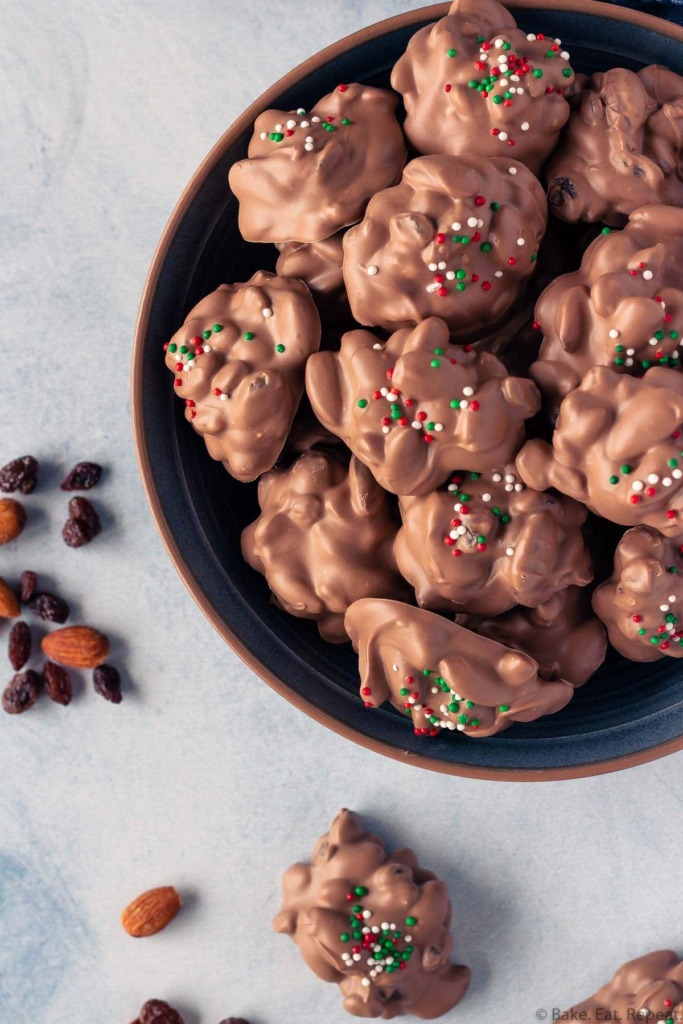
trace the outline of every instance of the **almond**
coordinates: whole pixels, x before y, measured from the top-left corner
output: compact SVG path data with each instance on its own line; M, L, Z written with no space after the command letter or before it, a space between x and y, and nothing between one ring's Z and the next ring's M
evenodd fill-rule
M0 499L0 546L12 541L18 537L23 530L26 523L26 513L22 505L16 500L9 498Z
M165 886L145 891L128 905L121 915L121 923L125 931L133 937L146 937L157 933L166 927L178 912L181 906L180 898L175 888L171 886Z
M44 637L41 644L44 654L51 660L68 667L79 668L95 668L107 659L109 652L109 641L105 636L93 628L82 626L75 626L62 628L51 633Z
M16 596L4 579L0 578L0 617L5 618L15 618L19 616L20 612L20 606Z

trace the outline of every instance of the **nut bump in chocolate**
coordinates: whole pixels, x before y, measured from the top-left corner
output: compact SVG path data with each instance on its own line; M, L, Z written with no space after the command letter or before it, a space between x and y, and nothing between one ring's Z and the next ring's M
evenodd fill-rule
M471 972L467 967L450 963L453 941L450 931L452 909L445 884L430 871L421 868L413 851L403 848L389 855L381 838L368 832L356 814L342 808L327 833L320 838L312 851L311 864L296 863L283 876L283 904L272 925L279 932L292 936L307 964L322 980L339 984L345 1009L354 1016L388 1019L407 1013L430 1020L446 1013L461 1000L469 985Z
M352 313L357 322L390 330L415 325L431 315L445 320L457 340L476 341L482 332L493 330L519 299L536 267L537 252L547 224L547 207L540 184L525 166L507 156L488 159L466 155L419 157L406 165L400 184L376 194L369 202L363 221L345 234L343 271Z
M532 381L508 376L503 364L492 354L449 344L449 330L443 321L432 317L413 329L400 329L384 342L367 330L356 330L343 335L340 352L319 352L308 360L305 386L317 417L329 430L338 435L370 470L384 489L397 494L425 494L446 481L455 465L467 470L482 471L506 464L513 458L524 436L524 422L538 410L541 399Z
M240 481L251 481L273 466L283 448L304 389L304 368L307 357L318 349L320 340L320 319L308 289L302 282L259 271L246 283L219 286L192 309L183 326L165 346L167 367L175 373L175 393L186 402L185 416L204 440L210 457L222 462L228 472Z
M473 737L487 737L503 731L515 721L528 722L561 709L570 701L574 691L570 683L563 680L547 682L539 678L537 662L526 655L470 631L435 613L390 600L365 599L352 604L346 615L345 626L359 655L362 698L367 708L379 707L387 700L411 721L416 735L436 737L441 733L458 731Z
M660 950L635 959L623 965L609 982L597 991L593 996L566 1012L566 1017L561 1019L580 1020L588 1024L599 1024L599 1022L656 1021L662 1024L679 1024L683 1019L683 963L677 954L670 950Z
M397 97L389 91L353 83L340 85L316 104L309 113L301 107L295 111L267 110L257 118L247 158L232 165L229 172L230 187L239 201L239 227L242 237L251 242L315 242L326 238L361 219L369 197L398 180L406 158L405 139L395 115Z

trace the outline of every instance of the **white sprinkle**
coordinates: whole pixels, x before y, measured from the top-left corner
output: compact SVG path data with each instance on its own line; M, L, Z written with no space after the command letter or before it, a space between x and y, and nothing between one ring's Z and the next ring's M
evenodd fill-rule
M467 221L467 225L470 227L476 227L477 223L477 218L475 217L469 217Z
M451 530L449 534L449 537L454 540L458 540L457 539L459 535L457 531L458 530Z
M297 122L293 119L289 119L286 123L287 130L288 129L293 129L297 126Z
M379 926L373 926L371 930L373 934L377 934L381 931L380 930Z
M306 112L304 108L298 108L296 112L298 116L304 115Z
M674 479L679 479L683 476L683 472L679 469L674 469L671 474Z
M370 932L370 928L366 926L362 928L362 934L369 934Z
M464 731L465 727L465 725L461 723L458 723L456 727L458 731Z
M368 276L373 276L377 274L378 272L378 267L375 265L369 265L367 268L367 272Z
M644 488L644 483L639 480L634 480L631 485L632 490L636 492L641 492Z
M501 131L498 136L499 140L503 142L507 140L508 136L506 132L505 131Z
M643 279L647 280L651 280L653 277L653 272L650 270L644 270L643 273Z
M516 479L516 478L515 474L509 473L505 475L505 481L509 483L514 483Z
M469 397L473 395L474 393L474 389L470 386L465 386L467 387L463 387L463 394Z
M421 711L422 709L422 705L418 703L415 703L414 706L414 710L417 711ZM378 949L381 947L377 947Z
M510 547L508 547L505 552L507 556L512 556L514 553L514 548Z
M520 483L516 483L514 486L514 490L517 492L520 492L524 490L524 485Z
M308 136L305 138L305 142L309 143L313 143L314 141L313 137L312 136Z
M678 358L679 353L677 349L672 352L672 357L677 358Z
M668 600L671 604L676 603L677 597L676 599L676 595L669 595Z
M385 386L380 389L380 394L384 397L386 397L389 393L389 388Z
M478 219L477 224L478 227L482 227L484 222L482 218Z
M392 670L395 672L399 671L399 667L397 664L393 664L392 666ZM369 912L368 915L369 916L370 916Z
M460 401L460 409L463 410L467 409L469 407L469 403L466 398Z
M505 487L505 491L507 492L511 492L515 489L513 484L506 484Z
M456 275L454 271L447 271L445 276L447 280L454 280Z
M660 611L664 612L668 612L671 605L667 604L663 604L661 605L660 606Z
M465 536L467 533L467 528L463 525L462 525L457 528L457 532L458 536Z
M314 147L313 143L307 142L306 142L304 146L305 151L313 151Z
M227 401L228 399L228 395L224 393L223 392L220 396L220 400L223 401Z
M358 962L361 960L361 954L354 954L353 957L353 961Z
M382 427L382 432L385 434L389 433L391 427L385 426Z
M460 230L461 228L461 223L459 222L454 222L451 224L451 228L456 231Z
M486 503L491 501L492 496L489 493L485 493L481 495L482 500Z
M420 421L416 420L413 420L411 424L412 428L417 430L421 430L422 429L422 425Z
M655 484L659 482L659 478L657 474L652 473L647 476L647 482L650 484Z
M497 472L492 474L492 480L495 482L500 482L502 479L502 475Z
M373 350L382 350L384 346L380 343L374 343L373 346Z
M203 347L203 351L206 355L212 351L212 347L208 345L204 345Z
M312 123L319 123L320 121L320 117L318 116L313 116L311 119Z
M443 424L438 422L434 424L434 426L433 430L436 432L441 432L443 429Z
M268 136L266 132L261 132L260 135L260 139L263 140L267 139Z
M662 483L664 487L668 487L672 485L672 481L670 477L666 477L662 479Z
M368 978L365 978L361 979L361 984L366 987L369 987L371 984L371 980Z
M524 121L520 126L521 130L525 132L529 130L530 125L528 121Z
M625 359L625 366L631 366L635 363L634 362L633 358L629 357Z
M279 123L275 125L275 132L281 133L283 129L283 124Z
M658 338L657 340L654 336L648 339L648 344L652 346L656 346L658 343Z
M440 286L438 283L432 283L428 285L427 285L425 289L428 293L432 293L436 291Z
M513 175L516 175L517 171L517 168L515 167L510 167L509 169L509 173Z
M428 269L433 272L437 270L437 263L433 262L432 262L428 264Z
M436 694L440 692L438 687L432 687L431 689L431 693L434 694Z
M524 94L525 90L523 87L518 87L517 91L519 95L520 94Z
M502 38L497 38L494 43L494 46L498 48L502 47L503 43L504 42Z
M501 270L497 270L494 274L494 277L499 278L503 276L503 272Z
M441 270L445 270L447 265L445 261L440 261L438 264L438 269Z
M525 243L525 239L521 237L517 239L517 245L519 246L523 246Z
M526 38L528 39L526 40L532 41L536 40L536 35L532 33L528 33Z
M517 91L516 87L511 85L509 88L509 92L513 94L515 94Z
M628 356L632 356L635 354L635 350L633 348L629 348L625 351Z
M310 122L307 120L302 120L300 124L301 129L302 128L306 128L310 127Z
M519 82L520 80L520 76L516 74L514 74L510 76L511 81ZM518 89L516 90L519 92L522 90Z
M509 83L506 78L499 78L498 84L502 87L507 87ZM501 66L500 69L505 74L509 68Z
M185 364L183 368L183 372L189 372L192 368L192 364L193 363L189 362Z

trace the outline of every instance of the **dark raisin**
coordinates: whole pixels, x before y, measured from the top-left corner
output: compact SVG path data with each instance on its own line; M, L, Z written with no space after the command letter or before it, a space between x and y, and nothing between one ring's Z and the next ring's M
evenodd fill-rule
M32 456L25 456L7 463L0 471L0 490L6 493L11 493L18 490L23 494L29 494L34 491L37 484L38 461Z
M31 571L26 571L21 574L20 581L20 599L22 603L26 604L31 601L35 594L37 586L37 576L35 572Z
M72 686L69 674L64 668L48 660L43 667L42 678L46 694L50 699L59 704L65 706L69 704L72 698Z
M10 630L8 646L8 653L10 662L16 673L20 671L28 661L31 653L32 641L31 631L27 623L23 621L19 621L14 624Z
M19 714L30 708L37 701L41 687L41 678L34 670L30 669L22 673L15 675L4 691L2 697L2 705L5 711L10 714Z
M65 491L84 490L88 490L97 485L100 480L102 472L102 467L96 463L90 462L81 462L74 466L61 485L61 489Z
M553 208L558 208L564 205L567 195L571 198L576 198L578 194L576 187L570 178L560 177L552 180L548 190L548 202Z
M64 526L62 533L63 539L67 546L74 548L78 548L89 543L92 538L89 533L80 520L68 519Z
M146 1002L141 1009L138 1020L135 1024L184 1024L183 1019L177 1011L172 1008L169 1004L161 1000L153 999Z
M238 1018L230 1017L219 1022L219 1024L248 1024L248 1022L242 1018Z
M69 607L66 601L55 595L47 592L43 592L36 595L31 601L29 606L33 612L45 621L61 624L65 623L69 617L70 611Z
M62 535L65 542L69 547L79 547L89 543L101 532L101 526L98 514L90 502L85 497L75 497L69 501L69 519L64 526Z
M95 691L110 702L117 704L122 701L121 685L119 672L114 666L103 664L94 669L93 680Z

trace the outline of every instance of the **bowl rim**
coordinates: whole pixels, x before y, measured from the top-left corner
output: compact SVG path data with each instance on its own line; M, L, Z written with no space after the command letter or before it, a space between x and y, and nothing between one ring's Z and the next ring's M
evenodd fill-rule
M250 104L217 141L195 171L176 203L154 252L142 294L133 338L131 385L132 427L139 472L157 530L179 576L206 618L244 663L281 696L298 709L344 738L391 759L448 775L492 781L553 781L592 777L647 763L683 749L683 735L642 750L588 764L537 769L482 768L434 760L370 737L313 706L265 667L224 620L203 590L201 582L181 553L169 523L163 514L154 476L145 427L145 407L143 386L145 345L150 325L150 314L162 268L176 233L188 209L208 177L237 138L250 128L258 114L272 106L282 93L325 64L357 46L414 23L439 19L447 13L451 3L445 2L411 10L374 23L342 38L309 57L279 79ZM683 28L656 16L594 0L551 0L551 6L557 10L610 18L665 35L683 44ZM504 0L507 8L548 9L549 0Z

